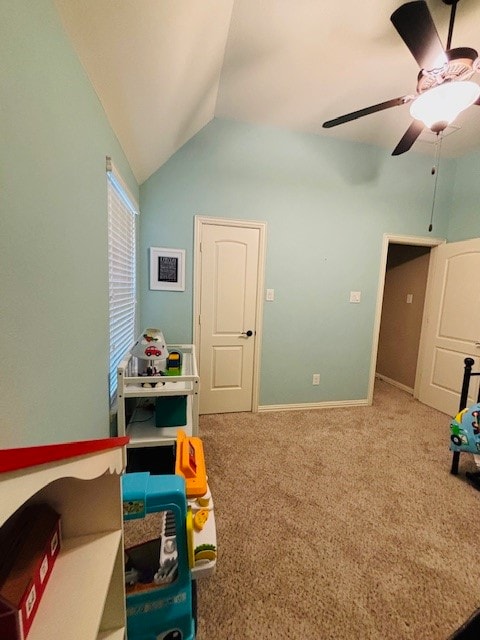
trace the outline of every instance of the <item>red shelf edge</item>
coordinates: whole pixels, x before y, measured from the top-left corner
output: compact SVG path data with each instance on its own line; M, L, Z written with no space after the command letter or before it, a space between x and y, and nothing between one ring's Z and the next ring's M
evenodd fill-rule
M0 473L8 472L58 461L98 452L118 447L125 446L130 441L128 436L71 442L22 448L0 449Z

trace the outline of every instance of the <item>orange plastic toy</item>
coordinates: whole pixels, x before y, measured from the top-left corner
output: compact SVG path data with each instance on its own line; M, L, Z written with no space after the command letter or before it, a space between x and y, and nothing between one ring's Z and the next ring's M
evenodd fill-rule
M177 433L175 471L176 474L184 477L186 485L186 493L187 499L203 497L207 492L207 481L206 468L202 442L200 438L196 437L187 437L184 431L179 429Z

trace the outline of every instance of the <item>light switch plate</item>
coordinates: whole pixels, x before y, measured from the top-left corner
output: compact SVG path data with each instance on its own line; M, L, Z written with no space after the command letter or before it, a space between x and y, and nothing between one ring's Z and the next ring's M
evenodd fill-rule
M350 303L360 303L361 297L361 292L359 291L351 291L350 294Z
M269 301L274 301L274 289L267 289L266 292L266 300Z
M406 303L408 304L412 304L413 300L413 294L409 293L406 297Z

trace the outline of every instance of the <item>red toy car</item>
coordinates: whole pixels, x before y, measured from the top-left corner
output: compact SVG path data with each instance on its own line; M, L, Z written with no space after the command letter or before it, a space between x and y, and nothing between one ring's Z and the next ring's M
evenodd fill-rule
M153 357L151 356L158 357L162 355L162 354L161 350L154 346L150 346L145 349L145 355L149 357Z

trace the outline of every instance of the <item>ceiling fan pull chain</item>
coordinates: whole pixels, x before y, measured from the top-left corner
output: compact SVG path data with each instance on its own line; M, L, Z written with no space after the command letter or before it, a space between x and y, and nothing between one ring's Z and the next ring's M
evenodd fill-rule
M437 186L438 177L440 161L440 155L441 147L443 136L441 131L437 133L437 140L435 144L436 149L435 156L435 162L433 168L432 166L431 174L436 176L435 177L432 204L430 222L428 230L430 233L433 229L433 217L435 205Z
M449 24L448 34L446 48L447 52L451 48L451 44L455 19L457 4L459 0L452 0L445 3L447 4L451 4L451 12Z

